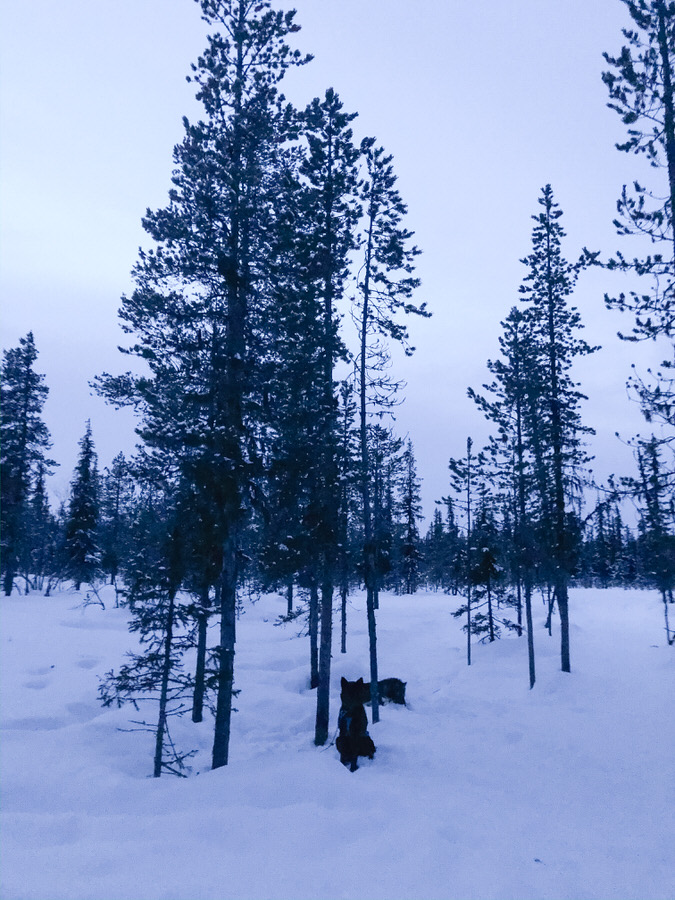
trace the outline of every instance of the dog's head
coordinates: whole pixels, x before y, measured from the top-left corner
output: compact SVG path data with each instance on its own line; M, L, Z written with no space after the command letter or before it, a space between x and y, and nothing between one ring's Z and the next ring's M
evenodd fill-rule
M363 678L359 678L357 681L351 682L342 677L341 682L341 700L343 708L348 710L363 704L364 686Z

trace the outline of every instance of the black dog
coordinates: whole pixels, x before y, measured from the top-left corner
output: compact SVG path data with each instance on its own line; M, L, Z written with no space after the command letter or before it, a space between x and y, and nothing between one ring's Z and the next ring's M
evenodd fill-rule
M398 704L405 705L405 695L406 683L397 678L388 678L378 681L378 690L380 703L392 702ZM370 689L370 683L363 683L361 678L361 695L363 703L370 703L371 698Z
M336 746L339 753L341 764L350 766L350 771L354 772L358 767L357 756L364 756L373 759L376 748L367 731L368 722L362 699L364 687L364 683L362 678L355 682L349 682L343 677L341 681L341 708L339 713L338 724L339 735L336 740Z

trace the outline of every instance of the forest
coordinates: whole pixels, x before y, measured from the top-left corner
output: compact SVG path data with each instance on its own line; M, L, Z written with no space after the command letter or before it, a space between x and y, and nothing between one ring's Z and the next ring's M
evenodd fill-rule
M565 674L574 671L574 612L568 593L575 588L636 588L658 592L666 644L675 647L675 384L672 376L675 293L675 1L623 0L633 25L608 39L603 78L609 103L626 130L617 150L634 160L634 179L616 198L616 240L632 249L607 256L591 247L568 259L562 210L549 183L533 199L531 236L519 296L503 322L487 383L466 388L491 429L485 447L468 438L463 457L449 459L448 494L437 498L432 521L424 525L413 435L397 434L396 411L404 396L405 359L413 353L408 322L433 318L433 298L423 298L416 265L419 249L397 181L394 156L373 137L355 141L350 112L332 87L300 109L281 93L285 73L312 60L300 50L301 24L269 0L198 0L211 37L189 76L203 113L197 121L183 120L184 139L173 148L174 169L166 207L147 211L142 224L149 240L133 266L134 291L122 297L119 316L126 340L120 372L99 374L93 388L112 406L134 410L137 423L137 451L100 470L91 426L82 436L68 501L54 509L48 485L56 466L42 412L49 391L32 332L3 352L1 391L2 586L6 597L52 592L67 584L101 606L103 595L128 612L138 648L100 679L99 700L107 708L153 700L152 714L141 724L154 735L153 775L184 774L187 755L169 739L169 721L182 716L212 724L212 768L229 763L232 713L238 695L235 647L241 612L267 594L284 597L274 624L292 624L307 640L308 682L315 694L314 745L329 745L333 729L331 675L351 638L350 596L363 590L368 641L367 670L373 724L379 720L378 618L382 593L414 599L420 590L446 594L465 635L468 666L477 647L510 635L522 643L530 689L537 686L533 606L545 604L547 630L559 629L559 667ZM586 342L573 290L583 271L591 268L626 275L626 291L604 297L607 306L621 313L623 341L656 341L668 351L658 370L633 372L627 390L641 409L648 432L631 440L635 469L596 483L585 441L594 431L583 415L584 385L575 380L575 362L599 349Z

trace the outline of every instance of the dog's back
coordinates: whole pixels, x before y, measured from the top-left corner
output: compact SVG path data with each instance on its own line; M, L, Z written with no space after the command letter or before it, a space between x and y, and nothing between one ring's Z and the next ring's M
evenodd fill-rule
M349 765L352 772L358 768L357 756L365 756L372 759L376 749L374 744L367 731L368 722L362 699L364 686L362 678L355 682L349 682L342 677L341 688L341 707L338 719L338 727L339 735L336 740L336 746L340 755L340 761L345 765Z

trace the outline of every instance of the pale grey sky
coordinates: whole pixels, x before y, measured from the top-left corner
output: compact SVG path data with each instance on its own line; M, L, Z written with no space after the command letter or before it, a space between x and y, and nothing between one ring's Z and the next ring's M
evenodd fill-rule
M395 374L407 380L406 402L398 414L398 431L413 437L428 515L447 487L447 457L462 454L469 433L480 444L487 429L465 392L487 380L486 359L498 355L499 324L517 299L540 189L549 181L565 213L566 255L573 260L584 245L609 253L621 245L611 225L622 184L644 174L640 162L613 149L624 134L617 116L606 108L602 53L619 51L628 14L620 0L297 0L298 46L316 59L284 84L286 95L300 106L334 86L349 111L357 111L356 136L372 135L394 155L400 190L410 209L408 222L423 253L419 263L421 293L435 316L411 323L417 355L398 361ZM146 208L164 206L170 184L172 146L182 138L182 115L196 118L199 110L184 76L204 45L206 27L193 0L31 0L30 4L1 0L0 66L0 285L2 300L1 346L7 348L32 329L51 393L44 414L54 440L53 456L62 464L54 481L57 494L65 498L86 418L90 418L102 466L133 447L132 417L111 410L89 392L88 381L103 370L123 371L126 361L115 349L124 340L116 320L120 296L131 289L129 273L145 236L139 223ZM634 359L643 370L663 355L652 345L623 345L614 334L630 328L629 318L605 311L601 296L627 287L618 276L595 270L581 278L574 299L587 325L587 339L604 347L575 371L589 397L584 419L599 431L591 447L600 476L631 470L631 454L613 435L647 431L634 404L627 399L624 384Z

